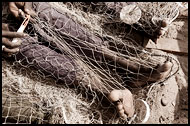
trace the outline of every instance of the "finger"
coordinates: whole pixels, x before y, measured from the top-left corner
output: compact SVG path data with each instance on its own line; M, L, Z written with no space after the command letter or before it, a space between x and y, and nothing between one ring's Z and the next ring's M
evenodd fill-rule
M8 31L9 31L9 27L8 24L2 23L2 29Z
M30 18L30 22L33 23L37 24L35 23L37 23L35 19L34 18Z
M15 2L9 2L9 9L10 11L13 15L14 16L17 18L19 18L19 16L18 9L20 9L16 6Z
M7 53L17 53L19 50L19 48L16 48L10 49L6 47L4 47L3 51Z
M10 41L8 41L10 40L4 37L2 39L2 44L6 46L7 48L7 46L13 48L17 47L21 45L21 40L19 38L18 42L14 43Z
M32 6L32 2L25 2L24 10L25 12L26 13L32 16L33 17L37 16L37 14L33 11Z
M25 19L25 14L20 8L18 11L20 17L22 17L22 19Z
M12 57L13 54L12 53L8 53L7 57L8 55L8 57Z
M5 37L19 38L25 37L28 36L27 34L18 32L12 32L3 30L2 32L2 36Z
M20 9L19 10L19 14L24 20L25 18L26 17L24 12ZM31 16L30 20L32 23L36 23L35 18L34 20Z
M118 104L117 107L118 111L122 110L123 109L123 105L122 104Z
M18 6L16 7L21 9L22 7L22 10L25 4L25 2L15 2L15 5Z

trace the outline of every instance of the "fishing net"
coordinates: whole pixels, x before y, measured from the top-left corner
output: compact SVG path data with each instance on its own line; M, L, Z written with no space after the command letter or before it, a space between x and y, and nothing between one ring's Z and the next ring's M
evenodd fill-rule
M179 8L185 8L184 7L181 2L93 2L89 3L79 2L74 2L74 5L79 8L81 8L86 11L89 12L95 13L99 15L103 18L104 18L105 23L112 23L110 24L117 22L119 26L121 23L125 23L129 25L136 30L145 32L148 36L152 36L154 37L159 34L160 28L161 30L162 22L163 20L167 22L169 24L176 19L179 14Z
M33 8L37 14L35 18L36 23L30 23L25 30L30 36L23 38L19 53L14 55L14 61L10 63L6 61L3 73L8 76L17 76L10 79L3 75L2 96L2 116L4 123L118 123L116 116L116 110L112 109L112 115L109 108L113 108L112 103L105 107L102 102L103 100L102 95L106 98L109 93L114 89L122 90L129 89L134 95L134 99L142 99L146 100L146 95L152 86L150 83L159 84L165 81L176 73L178 69L172 69L166 78L160 80L157 71L158 67L168 61L174 64L178 62L171 56L166 54L160 55L142 47L136 41L129 37L131 31L125 30L129 25L123 24L121 20L116 20L119 12L122 8L117 6L109 7L109 3L80 3L82 2L66 3L57 2L49 3L37 3L33 2ZM20 24L16 24L11 15L8 15L4 8L2 17L2 21L8 23L10 28L16 32ZM148 26L142 22L146 17L146 23L150 23L149 17L142 14L138 23L143 29ZM175 15L176 11L170 10L169 18L174 19L171 15ZM149 9L145 10L154 12L151 16L158 16L158 12ZM119 120L119 123L131 123L131 120ZM165 3L163 4L174 8L174 4ZM152 7L157 6L162 4L149 3ZM141 6L150 6L147 4L140 5L139 3L136 5ZM162 19L166 17L158 17Z
M141 18L137 24L147 33L151 35L153 35L156 31L156 30L160 28L162 19L163 20L168 20L166 21L170 24L176 19L179 14L179 10L180 4L179 6L177 2L151 2L153 3L146 2L148 3L142 2L137 3L137 5L142 11L142 15Z

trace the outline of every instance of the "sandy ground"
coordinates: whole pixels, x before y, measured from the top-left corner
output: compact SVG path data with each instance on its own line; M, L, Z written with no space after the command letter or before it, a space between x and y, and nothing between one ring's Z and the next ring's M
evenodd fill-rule
M147 123L163 123L163 124L167 123L187 124L188 122L188 79L187 81L188 73L188 54L175 54L177 53L173 54L180 63L180 69L178 73L173 77L166 82L167 84L163 86L164 87L160 86L155 87L154 96L155 100L152 106L151 111L151 117ZM182 40L186 42L185 44L187 44L184 46L188 46L188 23L187 18L182 18L184 19L176 19L171 25L166 33L162 38L170 38L178 40ZM164 100L164 104L163 106L163 102ZM181 44L180 42L179 45Z
M176 81L178 85L178 89L179 93L178 92L179 98L179 107L175 115L175 121L174 119L173 123L183 123L187 124L188 122L188 55L175 55L180 63L182 69L180 73L176 75ZM178 40L181 40L186 41L186 46L188 46L188 22L187 18L185 19L177 19L173 24L173 28L172 26L169 30L171 36L169 37L172 37ZM174 32L177 31L177 35L174 33L173 35L175 36L172 36L172 32Z
M172 124L170 123L187 124L188 122L188 55L189 54L177 52L179 53L174 52L176 53L167 53L173 56L174 57L179 61L180 65L179 72L174 76L169 79L164 86L158 85L154 86L154 88L151 92L150 95L151 99L149 103L149 104L151 108L151 116L147 122L147 124L153 123L156 124ZM175 20L170 25L168 29L164 35L160 38L165 38L174 39L178 41L178 46L182 52L187 52L189 51L184 51L182 47L186 46L187 48L188 44L188 16L187 11L181 10L179 17ZM141 43L144 38L145 45L146 45L148 41L152 41L146 38L141 37L143 36L136 34L135 33L134 38L137 42ZM160 51L156 49L151 49L154 51L152 52L157 52L157 54L165 54L165 52ZM184 41L181 44L180 41Z

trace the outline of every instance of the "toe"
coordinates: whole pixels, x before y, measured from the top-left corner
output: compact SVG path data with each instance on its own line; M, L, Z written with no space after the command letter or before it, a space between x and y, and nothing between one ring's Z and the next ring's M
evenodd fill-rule
M171 69L172 65L172 63L168 61L169 62L167 62L162 65L157 69L159 73L160 72L165 72Z
M116 101L120 100L120 91L118 90L115 90L111 91L111 92L108 97L112 102L116 102Z
M118 112L119 111L123 109L123 105L121 104L117 105Z
M124 114L124 109L120 109L122 110L118 111L120 116L124 115L125 113Z
M161 36L165 34L166 30L167 29L161 29L159 33L159 36Z
M167 27L169 24L168 20L164 19L166 20L162 20L161 27Z
M127 117L127 116L124 112L124 110L120 111L119 110L119 114L121 118L126 119Z
M151 39L154 43L155 42L156 45L157 43L157 41L158 37L152 37Z
M134 109L132 104L131 106L125 106L124 109L124 113L127 114L128 117L132 117L134 113Z

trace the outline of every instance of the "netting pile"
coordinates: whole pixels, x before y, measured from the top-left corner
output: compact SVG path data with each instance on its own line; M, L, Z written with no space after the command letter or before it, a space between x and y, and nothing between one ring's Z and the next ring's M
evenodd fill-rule
M142 47L128 36L129 32L124 29L128 26L122 23L120 20L116 21L117 17L117 13L119 9L105 8L109 10L104 10L101 5L90 3L55 3L33 3L33 7L38 16L35 17L36 23L28 26L25 31L31 36L24 38L18 54L14 55L15 60L9 68L11 70L3 71L9 76L11 76L9 71L15 71L15 68L21 68L16 73L20 76L10 80L4 75L2 88L3 102L2 118L4 119L4 123L8 123L12 121L18 123L110 123L115 116L109 117L106 114L108 120L102 118L102 113L95 109L91 109L95 106L97 107L102 100L98 95L103 95L107 98L107 94L114 89L128 89L133 92L135 86L140 91L145 90L141 96L134 95L135 98L145 98L147 92L150 86L143 87L139 85L145 85L149 83L159 83L164 81L176 73L176 70L171 71L169 75L163 80L157 81L157 78L152 76L156 73L158 65L170 60L173 63L177 61L167 55L157 55ZM14 20L11 20L11 15L3 12L2 20L8 22L11 28L16 29L20 26L15 24ZM144 20L145 15L143 15L138 23L146 27L144 22L149 23L148 19ZM113 22L120 22L120 26L107 24L111 19ZM172 19L176 12L172 10L167 16ZM156 12L149 9L155 17L161 15ZM97 6L92 14L90 9L94 9L93 6ZM27 82L27 77L33 79ZM141 5L144 8L149 4ZM168 6L175 6L167 3ZM166 18L161 16L161 19ZM17 83L14 82L16 78ZM22 82L24 78L25 83ZM74 89L72 91L70 87Z

